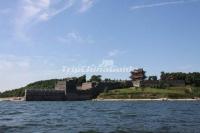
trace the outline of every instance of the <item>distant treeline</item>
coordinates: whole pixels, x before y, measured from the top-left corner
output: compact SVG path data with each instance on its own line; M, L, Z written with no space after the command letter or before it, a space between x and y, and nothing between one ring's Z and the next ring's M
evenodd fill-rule
M161 80L184 80L187 85L200 86L200 74L199 72L187 73L178 72L170 73L161 72Z

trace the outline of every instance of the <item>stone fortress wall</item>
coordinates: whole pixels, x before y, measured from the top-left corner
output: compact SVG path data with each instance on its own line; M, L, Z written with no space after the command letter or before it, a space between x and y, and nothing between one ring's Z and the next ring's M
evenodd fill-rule
M102 82L98 83L90 82L83 83L81 87L77 87L75 81L73 80L61 80L63 81L58 81L56 85L54 90L35 89L29 89L25 91L25 100L28 101L61 101L80 100L89 100L97 97L99 93L104 91L105 90L110 90L120 88L124 88L131 87L133 86L131 81L126 81L114 82L108 81L110 82Z
M34 89L30 90L32 89L28 89L26 90L25 91L25 100L28 101L61 101L65 100L65 93L64 91L56 90L50 90Z

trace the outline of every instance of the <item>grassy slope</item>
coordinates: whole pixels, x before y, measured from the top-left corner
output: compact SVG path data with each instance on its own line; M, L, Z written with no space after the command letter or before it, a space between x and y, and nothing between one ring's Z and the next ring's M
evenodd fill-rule
M199 91L197 92L195 91L200 89L198 88L196 88L193 92L193 88L191 92L187 92L186 89L186 87L171 87L169 88L164 89L150 88L126 88L122 89L110 90L111 91L101 93L98 97L98 98L113 99L146 99L153 98L151 99L162 98L190 98L199 97Z
M55 86L55 82L56 84L57 79L50 79L52 80L47 80L35 82L27 85L27 86L20 88L12 90L6 91L2 93L0 93L0 98L11 97L20 97L24 96L25 90L26 89L53 89Z

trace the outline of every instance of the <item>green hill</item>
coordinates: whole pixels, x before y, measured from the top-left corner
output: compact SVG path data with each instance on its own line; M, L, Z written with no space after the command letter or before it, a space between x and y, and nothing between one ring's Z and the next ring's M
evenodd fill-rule
M0 97L2 98L9 97L20 97L24 96L25 92L25 89L54 89L55 85L58 80L59 79L49 79L51 80L36 81L38 82L31 83L24 87L18 88L19 89L10 90L0 93Z
M32 83L28 84L27 86L12 90L10 90L0 93L0 98L13 97L23 97L25 94L25 89L54 89L55 87L56 82L59 80L63 80L70 79L68 78L63 78L65 79L55 79L45 80L39 81ZM84 76L76 77L71 77L69 78L71 79L75 80L77 85L78 86L79 86L83 83L86 82L86 75L82 75Z

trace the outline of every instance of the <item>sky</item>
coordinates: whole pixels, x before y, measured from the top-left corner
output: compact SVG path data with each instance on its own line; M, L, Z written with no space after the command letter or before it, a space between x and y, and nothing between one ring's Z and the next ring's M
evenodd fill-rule
M0 0L0 92L24 86L29 83L34 81L57 78L62 78L87 74L88 77L94 74L101 74L103 78L122 79L129 79L130 72L118 73L101 72L99 73L86 73L82 72L78 73L69 73L63 70L63 68L90 66L97 67L101 66L108 67L125 67L144 68L148 75L159 75L161 71L172 72L189 72L200 71L200 4L200 0L106 0Z

